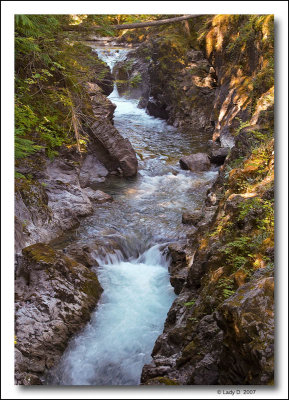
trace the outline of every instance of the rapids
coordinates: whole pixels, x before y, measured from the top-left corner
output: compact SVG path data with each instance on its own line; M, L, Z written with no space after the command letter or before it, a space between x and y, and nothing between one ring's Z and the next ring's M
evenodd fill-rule
M162 120L148 115L145 110L137 107L138 100L119 96L115 85L113 93L108 97L117 107L114 115L114 125L124 137L129 138L138 156L139 170L137 177L127 180L113 176L95 187L113 196L115 202L95 206L94 214L84 219L78 229L65 236L58 244L59 248L65 248L66 244L77 243L84 244L89 240L103 240L112 238L118 242L120 248L110 253L94 255L99 266L95 269L104 291L99 304L92 315L91 320L82 331L72 338L59 364L45 378L45 384L68 385L139 385L143 365L150 362L154 342L162 331L167 313L175 297L168 273L169 260L163 251L167 243L185 238L188 227L181 223L182 212L189 212L201 208L206 192L216 175L216 170L199 173L181 170L178 162L181 156L195 152L206 151L209 137L182 133ZM112 68L117 61L123 59L129 49L104 48L96 50L101 58Z

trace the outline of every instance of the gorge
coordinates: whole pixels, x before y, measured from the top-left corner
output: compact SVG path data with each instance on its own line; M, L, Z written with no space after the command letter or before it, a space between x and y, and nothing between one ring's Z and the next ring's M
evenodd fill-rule
M183 28L150 28L138 33L126 33L112 40L88 41L86 37L67 48L67 56L79 63L79 92L70 91L68 103L75 138L56 146L58 153L50 157L40 148L17 163L15 215L16 279L16 357L15 380L20 385L200 385L233 384L273 384L274 326L274 226L274 158L273 117L274 95L271 76L273 16L215 16L207 20L203 17L189 27L191 37L187 38ZM197 30L200 37L197 43L195 37Z

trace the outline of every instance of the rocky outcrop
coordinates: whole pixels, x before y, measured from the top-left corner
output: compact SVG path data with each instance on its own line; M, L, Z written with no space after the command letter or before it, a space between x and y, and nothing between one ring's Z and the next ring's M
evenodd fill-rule
M224 164L226 158L229 153L230 149L226 147L212 146L214 147L210 150L209 155L210 162L219 166L223 164Z
M236 294L223 303L220 309L215 315L216 322L224 332L222 351L220 355L220 384L265 384L272 383L274 379L274 278L268 273L261 273L259 272L254 280L242 286L236 293Z
M137 49L130 52L127 59L115 65L114 72L117 80L119 80L118 87L119 92L134 97L140 98L139 106L146 109L148 114L165 119L171 124L183 130L198 134L202 132L213 133L212 119L211 115L215 93L216 80L215 71L201 51L191 49L184 54L179 53L171 43L158 38L153 38L139 45ZM135 84L133 88L131 83Z
M267 112L263 117L262 124L242 128L235 140L235 146L231 149L219 171L219 176L209 191L201 212L187 237L187 241L169 246L172 260L169 270L172 284L178 296L168 313L163 332L156 341L152 354L153 360L150 364L144 366L141 380L143 384L159 384L160 377L185 385L244 384L248 385L265 384L272 384L274 375L273 347L274 339L274 306L273 302L274 286L273 262L274 232L273 221L274 199L273 191L274 167L273 140L270 135L273 123L271 113ZM269 104L262 102L266 113ZM190 221L189 215L184 219Z
M236 133L240 126L251 118L252 112L256 106L256 101L274 85L274 49L273 45L274 29L274 15L248 16L240 19L233 15L214 16L207 27L207 31L202 40L201 45L209 61L214 67L217 79L217 85L212 116L214 124L213 140L221 143L223 147L233 147Z
M127 138L123 138L119 133L116 128L114 128L110 122L105 119L97 119L90 126L90 131L91 145L93 152L108 170L117 170L126 177L136 176L138 163L135 152L130 142Z
M90 82L85 83L85 87L90 97L93 115L96 117L106 118L112 122L113 121L113 117L114 111L116 107L102 92L102 89L97 84Z
M139 104L139 108L146 108L150 92L149 75L149 68L150 62L144 45L140 45L137 49L131 51L127 54L126 59L116 63L113 69L113 74L115 78L118 91L119 94L128 98L140 99Z
M195 153L197 154L192 154L187 156L183 156L180 160L180 165L182 169L186 170L190 170L193 172L205 171L209 169L211 165L210 160L207 154L203 153Z
M169 123L185 131L189 131L193 134L198 134L201 132L207 132L209 133L213 131L211 112L212 112L216 83L214 70L201 51L191 49L184 54L178 54L176 50L171 48L169 43L160 40L152 41L152 62L149 70L151 87L150 96L153 98L149 101L148 110L151 115L156 115L161 111ZM171 66L170 70L166 68L165 63Z
M65 348L70 337L74 333L89 320L91 312L94 308L101 294L102 289L94 272L70 258L42 243L38 243L23 249L22 256L17 256L15 290L15 315L16 319L15 326L16 343L15 360L15 379L17 385L30 385L41 384L40 376L48 369L58 362Z
M32 180L22 179L17 181L16 189L15 208L15 215L16 219L15 230L15 249L18 254L24 246L40 241L47 242L60 235L65 231L79 225L79 217L90 215L93 211L92 205L90 199L80 185L79 180L79 165L81 161L80 155L76 152L67 152L63 149L63 157L56 158L53 160L47 160L42 167L42 171L38 171L38 180Z
M93 82L99 86L104 94L105 95L107 96L111 94L113 90L114 84L113 76L112 75L109 66L103 63L102 68L105 69L105 74L102 69L102 77L100 78L98 77L97 70L94 77ZM94 55L94 57L98 58L97 54L95 53L90 53Z
M79 180L81 188L89 187L93 186L101 182L104 182L109 173L109 172L105 167L98 159L95 154L87 154L82 163L80 167L79 176Z

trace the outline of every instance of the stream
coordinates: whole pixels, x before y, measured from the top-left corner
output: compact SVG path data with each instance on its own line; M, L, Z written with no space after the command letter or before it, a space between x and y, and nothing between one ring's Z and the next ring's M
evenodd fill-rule
M45 384L62 385L139 385L143 365L151 361L151 353L156 339L162 332L167 313L175 297L174 291L170 284L168 269L170 261L164 251L168 243L184 239L189 228L181 222L182 213L201 209L206 193L217 173L216 169L200 173L181 170L179 164L181 156L197 152L207 151L209 134L197 135L182 133L162 120L148 115L145 110L137 107L138 100L119 96L116 87L108 98L117 106L114 116L114 125L124 137L128 137L138 156L139 172L135 178L126 179L111 175L104 183L97 184L94 189L99 189L113 196L114 202L95 206L93 215L83 219L79 228L62 242L59 247L74 243L83 245L94 240L104 245L112 242L118 244L110 251L96 253L95 258L99 266L95 267L100 282L104 290L98 305L84 329L72 338L58 365L45 378ZM112 68L115 62L123 58L129 50L113 48L96 48L100 57Z

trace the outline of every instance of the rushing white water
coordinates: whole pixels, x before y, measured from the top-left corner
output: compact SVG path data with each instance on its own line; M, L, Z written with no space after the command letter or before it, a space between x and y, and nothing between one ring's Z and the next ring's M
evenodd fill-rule
M178 161L183 154L202 149L203 138L178 133L176 128L167 125L165 121L148 115L144 110L137 107L138 100L119 97L116 87L109 97L117 106L114 116L115 125L122 135L129 138L138 154L139 160L139 173L136 179L124 180L113 178L98 187L114 196L114 202L97 206L93 216L86 218L85 223L80 226L77 237L72 237L72 241L102 240L114 238L122 249L96 256L98 264L97 274L104 291L99 304L90 321L82 331L72 339L58 366L50 371L45 383L63 385L139 385L143 365L151 360L150 355L155 341L162 330L167 313L175 296L169 281L168 262L161 250L166 242L185 237L187 228L181 222L181 212L200 207L208 185L216 175L215 171L196 174L180 169ZM114 49L98 49L98 54L112 69L116 61L123 59L128 50Z
M89 323L82 332L72 340L54 375L54 383L62 385L139 385L141 372L143 365L150 361L150 354L157 336L161 332L166 315L174 297L173 291L168 278L166 259L161 256L158 246L154 246L143 254L140 258L127 262L111 257L111 262L103 265L98 270L98 276L104 291L101 302Z

